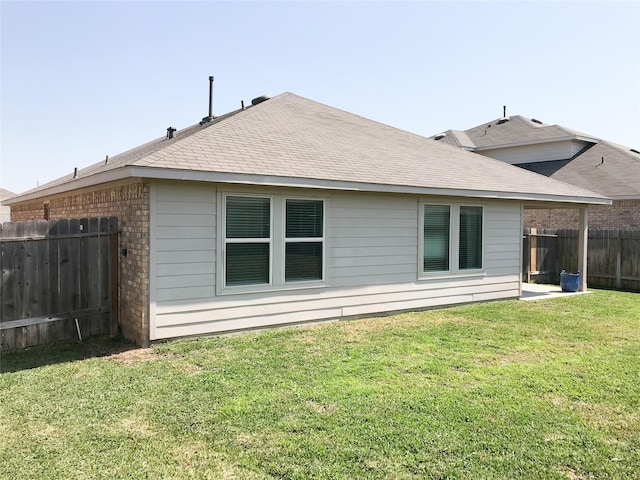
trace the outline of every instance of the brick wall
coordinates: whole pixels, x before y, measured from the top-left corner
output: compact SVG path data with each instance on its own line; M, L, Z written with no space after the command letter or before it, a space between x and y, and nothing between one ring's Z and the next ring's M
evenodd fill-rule
M589 206L589 229L603 229L640 230L640 200L614 200L611 206ZM579 229L579 213L577 208L573 209L525 209L525 228L568 229Z
M127 257L120 255L119 259L120 269L120 287L119 296L120 304L119 319L125 337L136 341L139 345L146 346L149 342L149 185L142 182L123 185L105 186L94 191L75 193L69 193L11 206L11 221L24 221L44 218L45 212L44 204L48 202L50 219L113 216L118 217L120 234L119 252L127 248Z

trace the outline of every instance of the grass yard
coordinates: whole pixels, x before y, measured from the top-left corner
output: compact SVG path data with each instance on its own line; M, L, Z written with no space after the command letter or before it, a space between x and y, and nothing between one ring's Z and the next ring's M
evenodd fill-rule
M160 344L145 350L108 340L33 349L2 356L0 380L0 479L308 479L376 478L545 479L640 478L640 294L596 291L589 295L535 302L499 302L387 317Z

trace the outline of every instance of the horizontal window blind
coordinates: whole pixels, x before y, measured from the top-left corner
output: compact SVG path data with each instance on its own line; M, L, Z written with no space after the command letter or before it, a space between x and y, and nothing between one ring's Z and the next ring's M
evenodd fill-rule
M446 205L424 205L424 257L423 267L425 272L435 272L448 271L450 267L449 251L450 237L450 206Z
M226 237L231 239L236 238L270 238L270 198L228 196L226 199Z
M286 199L286 238L314 238L323 237L323 202L320 200L310 200Z
M295 242L286 244L285 273L285 281L297 281L322 280L323 253L322 242L307 242L303 243Z
M459 267L461 270L468 269L478 269L482 268L482 236L483 212L482 207L470 206L460 206L460 230L459 253Z
M231 286L235 286L259 284L269 284L269 243L230 243L226 245L226 256L225 260L226 270L226 285Z

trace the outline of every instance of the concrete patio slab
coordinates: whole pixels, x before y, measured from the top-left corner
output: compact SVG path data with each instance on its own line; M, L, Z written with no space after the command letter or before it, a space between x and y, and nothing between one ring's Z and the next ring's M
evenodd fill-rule
M590 292L563 292L560 286L556 285L526 283L522 283L522 294L520 298L522 300L528 301L537 300L541 300L579 295L585 294Z

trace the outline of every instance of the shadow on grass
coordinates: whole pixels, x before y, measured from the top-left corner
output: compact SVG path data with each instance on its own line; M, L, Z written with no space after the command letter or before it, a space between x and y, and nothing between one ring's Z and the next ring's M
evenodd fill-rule
M7 352L0 352L0 374L21 371L49 365L69 362L91 358L108 356L139 348L135 343L119 338L98 337L85 340L81 343L77 341L63 341L41 346L31 347L24 350Z

